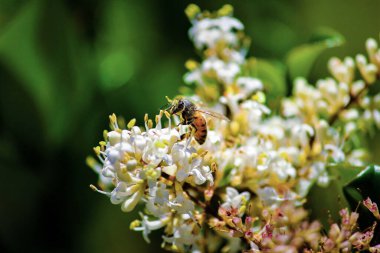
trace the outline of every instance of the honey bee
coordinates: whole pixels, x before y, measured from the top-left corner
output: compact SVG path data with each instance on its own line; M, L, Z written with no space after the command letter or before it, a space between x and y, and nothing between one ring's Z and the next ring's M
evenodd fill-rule
M229 119L223 115L218 113L200 109L194 103L189 100L184 98L169 100L170 105L167 110L171 115L179 115L181 119L180 124L185 125L190 125L192 129L191 135L193 135L196 141L201 145L204 143L207 137L207 123L205 117L201 114L206 114L220 119L229 121Z

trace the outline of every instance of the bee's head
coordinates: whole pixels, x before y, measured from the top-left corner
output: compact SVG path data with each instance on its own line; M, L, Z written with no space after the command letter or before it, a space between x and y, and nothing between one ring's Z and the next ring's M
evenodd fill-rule
M181 97L176 97L178 98L171 99L168 97L166 97L168 103L164 106L160 108L170 113L171 115L180 113L181 112L185 109L187 100Z
M168 109L169 113L172 114L176 114L184 110L185 109L185 105L183 99L175 99L173 100L172 101L170 107Z

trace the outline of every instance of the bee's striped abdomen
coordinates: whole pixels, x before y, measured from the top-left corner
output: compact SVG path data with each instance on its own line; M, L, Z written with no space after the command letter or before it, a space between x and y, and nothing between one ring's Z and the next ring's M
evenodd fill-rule
M191 125L195 128L194 139L201 145L206 141L207 135L207 126L205 118L199 113L197 111L194 115L194 120Z

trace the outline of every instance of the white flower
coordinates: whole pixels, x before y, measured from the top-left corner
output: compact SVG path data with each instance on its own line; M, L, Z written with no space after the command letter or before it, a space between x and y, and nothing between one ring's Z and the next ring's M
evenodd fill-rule
M263 89L263 85L261 81L260 80L256 78L246 77L239 77L236 81L237 85L241 88L241 92L245 94L247 96L251 94L253 92L258 91Z
M298 195L293 192L290 191L285 194L281 197L273 187L266 187L264 188L258 189L256 193L265 206L269 206L270 207L272 206L277 207L281 202L288 201L295 201L294 203L297 205L302 204L296 200Z
M343 162L345 160L345 156L344 152L340 148L335 145L330 144L326 144L324 148L329 153L329 157L333 159L336 163Z
M223 208L228 210L233 209L237 209L239 212L240 217L244 214L245 208L250 198L250 193L245 191L239 194L239 193L235 188L231 187L227 187L226 190L226 197L225 202L220 206Z
M209 166L197 166L192 169L189 174L194 176L195 178L195 183L199 185L200 185L206 182L206 180L210 181L210 185L213 185L213 177L210 169Z
M248 110L252 113L258 114L260 115L264 114L268 114L270 113L270 109L266 106L256 101L252 100L248 100L244 102L243 102L241 106L244 109Z
M150 213L156 217L160 217L170 212L170 209L168 204L169 200L169 192L166 188L166 185L160 182L157 182L155 186L151 188L146 206L146 207Z
M301 125L296 125L292 130L292 134L294 139L298 141L294 144L299 143L303 146L302 147L310 146L309 145L310 138L314 136L314 130L310 125L306 124L299 124Z
M265 206L271 206L278 203L284 201L278 195L276 191L273 187L264 187L266 188L259 189L257 190L257 194Z
M334 57L330 59L328 63L329 69L331 73L339 82L343 82L349 84L353 81L354 75L355 65L354 60L350 57L346 57L343 62L339 59L335 57Z
M197 68L193 70L192 71L185 74L184 79L185 83L189 84L196 83L198 85L203 86L204 84L203 76L202 74L202 70L201 68Z
M127 183L120 181L122 182L118 182L117 186L112 190L110 199L112 204L119 204L125 201L130 196L140 190L141 186L141 184L136 184L128 185Z
M292 165L281 158L277 158L277 159L270 163L269 167L273 173L274 172L277 175L278 179L285 182L287 180L290 178L295 178L296 176L296 172L295 168Z
M204 47L213 48L218 42L223 41L228 43L232 45L236 45L238 41L237 36L233 30L233 29L240 30L244 29L243 24L238 20L232 17L223 16L225 17L214 18L216 19L205 18L199 21L195 21L192 27L189 32L190 37L194 42L195 46L199 49L201 49Z
M152 230L156 230L161 228L165 226L170 220L170 217L164 217L164 218L152 221L149 221L147 216L140 213L141 218L142 216L141 226L135 227L134 226L133 230L138 231L142 231L143 235L143 239L144 238L146 242L150 243L148 236Z
M203 62L201 67L203 72L206 72L215 71L217 78L225 84L229 84L233 82L235 78L240 72L240 68L239 64L231 61L230 62L226 62L216 57L211 57L209 58Z
M310 168L310 172L308 178L311 181L317 181L317 184L322 187L325 187L329 185L330 179L327 173L326 168L326 164L322 162L316 162L312 164Z
M201 157L192 157L190 156L196 152L190 149L184 149L184 146L181 144L175 144L172 149L173 158L173 162L178 164L179 168L176 173L176 178L179 182L183 182L190 176L194 176L194 182L199 185L204 183L208 180L212 185L213 179L209 166L202 166L203 160Z
M184 195L183 190L181 190L176 192L176 198L168 203L170 206L171 207L180 214L187 214L193 217L192 213L194 209L194 203L190 200Z
M164 241L168 243L172 244L178 248L179 249L184 249L186 245L190 245L194 244L198 237L193 234L194 227L195 223L189 223L185 220L181 219L180 224L176 225L174 229L173 235L171 237L165 236L163 236Z

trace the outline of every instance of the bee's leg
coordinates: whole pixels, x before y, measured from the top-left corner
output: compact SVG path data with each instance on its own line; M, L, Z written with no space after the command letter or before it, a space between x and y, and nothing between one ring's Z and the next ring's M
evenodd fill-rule
M179 115L180 119L180 121L177 125L178 128L180 125L186 125L186 120L181 116L183 115Z
M180 123L177 124L177 127L181 125L188 125L192 122L190 122L184 119L181 119Z
M185 139L185 138L189 138L191 134L191 133L188 132L183 134L180 136L180 139L181 141Z
M194 127L190 126L190 133L188 133L188 139L185 146L185 150L186 150L190 143L192 139L192 137L193 137L196 130Z

